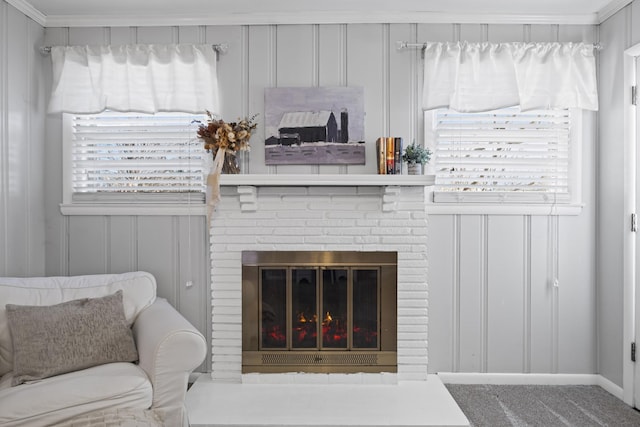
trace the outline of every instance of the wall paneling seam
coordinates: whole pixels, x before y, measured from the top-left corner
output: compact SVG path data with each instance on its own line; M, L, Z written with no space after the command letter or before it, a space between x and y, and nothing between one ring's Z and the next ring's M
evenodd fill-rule
M277 37L278 27L275 25L270 25L269 28L269 43L268 47L270 55L268 57L270 62L267 69L270 75L270 79L271 87L278 87L278 75L277 71L278 67L277 60ZM276 174L278 170L278 166L272 165L268 167L268 172L272 174Z
M405 145L417 140L420 134L419 125L422 112L421 103L417 102L420 98L418 95L418 85L420 66L420 56L421 54L419 49L415 49L415 50L409 59L410 69L409 73L410 85L409 108L415 113L410 116L410 138ZM417 42L417 24L410 24L410 40L413 42Z
M181 259L180 255L181 253L179 225L180 220L180 216L171 216L172 237L171 250L171 257L173 264L172 266L174 283L172 287L173 291L173 304L180 312L181 310L180 299L183 282L183 275L181 269Z
M138 243L139 237L139 216L132 216L131 219L132 232L130 233L131 239L131 243L133 258L133 268L135 271L139 270L139 247Z
M452 372L458 372L460 368L460 319L461 315L460 304L461 280L461 261L460 263L462 231L461 230L461 215L453 215L453 223L454 239L453 248L453 273L452 302L453 309L452 312L452 330L453 328L451 347L452 345Z
M340 66L340 81L341 85L346 86L348 85L348 46L347 42L348 40L347 24L341 24L339 28L340 28L340 50L339 54Z
M70 247L70 224L71 216L63 216L61 221L62 225L60 232L61 233L60 246L60 253L65 255L60 257L61 266L60 270L63 275L69 275L71 258ZM62 38L63 40L62 45L69 45L69 40L70 36L69 31L69 27L64 27L62 33Z
M523 372L527 373L531 373L531 313L532 309L531 304L532 272L531 263L532 261L531 216L527 214L524 218L524 227L523 231L524 235L524 257L523 261L524 265L523 274L524 293L523 314Z
M241 88L242 110L244 117L252 112L249 111L250 106L249 69L250 58L249 37L249 27L244 25L241 29L241 71ZM249 173L249 171L245 171L245 173Z
M5 2L0 2L0 42L0 196L2 199L0 202L0 219L2 219L2 232L5 237L9 229L8 216L9 218L8 205L8 200L9 188L8 181L9 177L8 128L8 61L6 60L8 55L8 40L9 36L8 27L8 4ZM9 245L8 239L3 239L0 263L0 272L7 272Z
M488 42L489 40L489 28L488 24L481 24L480 27L481 34L481 38L483 42Z
M240 43L241 53L240 51L241 82L240 86L242 103L241 107L243 116L247 116L254 113L249 112L251 103L250 98L249 66L250 61L249 52L250 51L249 44L249 27L245 25L241 27L240 34L241 39ZM247 169L243 173L251 173L249 161L243 166Z
M197 28L197 35L198 43L203 44L207 43L206 42L206 34L207 36L206 26L202 25L199 25Z
M390 28L389 24L382 24L382 59L384 66L382 67L383 93L382 118L383 116L383 135L387 135L390 136L391 112L389 107L391 96L391 75L390 52Z
M33 194L33 172L32 168L33 162L32 149L35 145L35 141L33 141L32 120L33 109L29 108L28 112L25 116L25 143L27 144L26 153L26 184L27 194L24 195L24 209L27 219L25 230L25 247L24 251L25 263L25 271L28 275L32 275L32 263L35 258L29 255L34 252L33 243L33 226L34 222L33 217L40 215L40 210L30 205L31 200L29 196ZM25 35L22 40L25 42L26 51L30 52L25 59L26 65L25 96L27 100L26 105L31 107L32 97L32 88L31 79L34 74L34 68L32 52L28 47L34 45L29 28L30 19L23 18Z
M340 24L339 29L339 38L340 42L339 51L339 55L340 85L344 86L348 86L348 59L347 52L348 54L347 33L347 24ZM348 165L339 165L339 173L347 174L349 169Z
M103 30L103 37L102 37L105 44L109 45L112 44L111 39L111 27L104 27Z
M558 269L559 263L559 216L550 216L549 225L549 230L550 236L549 241L550 245L549 252L549 261L550 279L548 285L551 289L552 295L552 321L551 346L552 350L551 354L552 360L552 373L557 373L559 368L559 286L556 285L559 275Z
M172 43L176 44L180 43L180 36L179 27L177 26L172 26L171 29L171 35Z
M488 328L489 321L488 317L489 293L489 215L482 215L481 218L481 269L481 299L480 303L481 321L481 358L480 363L481 367L480 371L486 373L488 370L489 333Z
M312 83L310 84L314 87L319 87L320 83L320 32L318 23L311 26L312 31L311 44L312 44L311 67L312 74L311 79Z
M70 252L70 216L64 215L61 220L62 226L60 230L61 236L60 242L61 248L60 248L62 256L60 258L61 265L60 268L62 275L69 275L71 253Z
M321 65L320 56L320 27L317 23L311 26L311 34L312 32L311 41L312 46L311 63L311 87L319 87L320 83L320 63ZM320 174L320 165L311 165L310 169L310 173L315 174Z
M111 265L112 237L111 228L112 222L112 216L103 216L103 222L104 244L104 273L112 273Z

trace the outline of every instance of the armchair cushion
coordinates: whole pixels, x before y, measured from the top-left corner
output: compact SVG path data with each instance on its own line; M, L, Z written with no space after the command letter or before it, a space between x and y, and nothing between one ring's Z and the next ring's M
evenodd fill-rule
M13 387L26 382L113 362L132 362L138 360L138 355L132 332L125 319L122 298L122 289L115 293L104 297L79 299L49 306L26 306L6 304L6 312L13 345Z
M39 427L56 425L79 416L95 412L123 408L139 411L148 411L152 404L153 389L146 374L138 365L131 363L111 363L31 382L15 387L11 386L11 373L4 376L0 382L0 427ZM88 425L79 423L75 426ZM168 427L172 424L164 424Z

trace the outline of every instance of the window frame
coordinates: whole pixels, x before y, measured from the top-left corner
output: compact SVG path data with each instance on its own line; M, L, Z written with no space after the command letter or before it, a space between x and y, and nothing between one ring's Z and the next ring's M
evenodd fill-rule
M172 200L171 193L150 193L152 197L146 197L154 200L144 201L146 194L142 192L122 193L113 193L102 198L97 193L95 199L80 202L73 200L72 165L73 133L73 120L74 114L62 113L62 174L63 186L62 203L60 203L60 210L63 215L153 215L175 216L184 215L188 216L199 215L206 215L206 203L204 195L188 193L178 195ZM158 200L158 194L168 194L166 201ZM122 197L114 197L113 194L122 194Z
M577 109L571 109L571 119L569 173L568 173L570 192L568 201L556 201L547 203L535 202L519 202L490 200L492 195L487 192L487 201L479 200L484 196L481 192L474 194L472 200L453 202L433 201L436 190L435 185L428 189L427 206L427 214L485 214L508 215L579 215L584 207L582 189L583 154L582 142L584 115L584 111ZM436 110L425 110L423 115L424 121L424 144L435 154L435 132L433 126ZM430 163L427 168L429 174L436 175L435 166Z

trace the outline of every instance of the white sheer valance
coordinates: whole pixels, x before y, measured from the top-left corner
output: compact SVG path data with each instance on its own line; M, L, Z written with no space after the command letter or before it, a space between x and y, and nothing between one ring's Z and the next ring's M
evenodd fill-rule
M423 97L423 109L448 108L462 112L479 112L520 105L521 110L567 108L577 108L594 111L598 109L595 59L593 52L593 45L581 43L484 43L452 42L448 43L432 42L425 45L425 55Z
M88 113L97 113L107 109L116 111L152 113L163 111L198 113L208 110L214 113L219 112L219 99L216 66L217 54L210 45L175 44L171 45L70 46L51 47L53 70L53 83L49 112Z

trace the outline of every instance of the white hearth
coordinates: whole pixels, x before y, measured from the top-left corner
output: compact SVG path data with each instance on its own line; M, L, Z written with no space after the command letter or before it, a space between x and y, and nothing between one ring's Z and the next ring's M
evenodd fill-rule
M240 383L282 382L287 383L345 383L386 384L409 380L427 381L428 288L427 283L427 217L425 211L425 185L383 185L372 183L355 186L344 185L350 177L346 174L340 185L320 186L295 184L288 186L282 181L269 185L223 185L221 201L212 217L210 230L212 290L212 355L211 378L213 382ZM248 250L255 251L395 251L398 255L398 285L397 296L398 318L398 374L278 374L242 374L241 297L241 253Z

